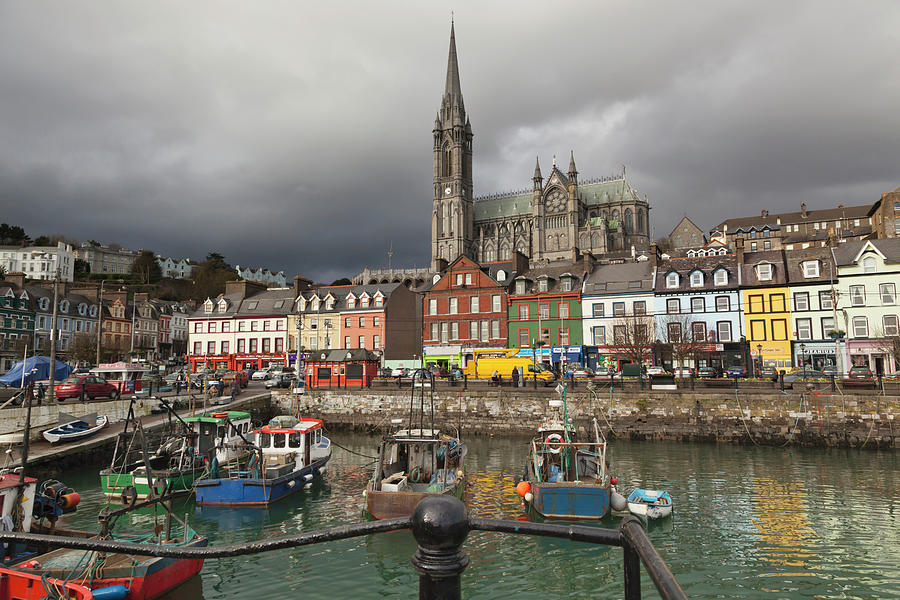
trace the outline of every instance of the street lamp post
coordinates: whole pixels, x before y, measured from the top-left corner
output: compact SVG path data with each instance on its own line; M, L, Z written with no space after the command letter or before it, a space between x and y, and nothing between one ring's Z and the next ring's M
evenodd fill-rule
M801 359L801 368L806 371L806 364L807 362L805 354L805 347L806 347L804 343L800 343Z
M536 350L544 345L544 341L533 338L532 342L533 362L533 385L534 389L537 389L537 381L536 376L537 372L536 363Z
M758 364L757 375L760 375L759 374L762 369L763 365L762 352L762 348L761 344L757 344L757 352Z

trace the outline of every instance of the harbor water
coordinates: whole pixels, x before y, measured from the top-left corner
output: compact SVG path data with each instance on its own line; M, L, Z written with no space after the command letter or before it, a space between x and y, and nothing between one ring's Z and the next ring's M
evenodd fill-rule
M667 489L675 499L675 516L649 526L650 537L690 598L896 598L900 596L900 464L896 453L874 451L611 441L610 462L622 493L636 487ZM396 532L251 556L207 561L200 577L170 594L168 599L263 599L322 595L335 598L417 598L419 581L409 562L416 546L410 532ZM550 539L476 532L464 544L471 560L463 576L464 599L525 599L622 597L622 549ZM376 436L338 432L329 435L337 444L325 480L268 508L196 507L191 500L175 504L176 514L188 514L191 525L214 545L233 544L361 521L364 489L378 441ZM468 440L469 512L479 516L514 519L521 514L520 502L514 491L525 463L527 438L481 437ZM67 517L66 525L96 528L96 514L105 504L95 466L68 474L67 483L80 491L83 499L76 513ZM116 526L124 533L150 529L163 518L147 512L125 516ZM642 581L646 597L657 596L646 573ZM617 528L620 519L611 517L599 525Z

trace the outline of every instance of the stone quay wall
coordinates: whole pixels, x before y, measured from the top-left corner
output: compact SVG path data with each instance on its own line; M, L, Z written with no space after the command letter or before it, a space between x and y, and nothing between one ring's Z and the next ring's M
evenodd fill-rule
M605 436L630 439L717 442L745 444L880 448L900 448L900 431L893 429L894 417L900 413L900 397L857 394L776 391L747 393L731 391L653 391L592 393L583 388L567 393L568 415L580 430L592 431L594 417ZM481 390L436 390L434 394L435 425L449 432L458 428L463 435L533 434L540 422L559 415L561 409L549 407L548 400L560 398L554 390L522 388L490 388ZM277 392L273 394L273 409L323 419L328 427L383 432L391 428L391 419L408 419L411 390L308 390L303 396Z
M58 425L60 412L79 417L94 413L107 416L110 424L125 420L128 416L130 397L116 400L104 400L83 402L75 400L58 403L45 403L39 406L35 405L31 407L31 424L30 439L42 439L42 431ZM26 421L27 407L7 407L0 412L0 443L18 443L22 441L22 434ZM139 417L150 415L152 410L158 408L160 402L154 398L142 398L135 402L135 414Z

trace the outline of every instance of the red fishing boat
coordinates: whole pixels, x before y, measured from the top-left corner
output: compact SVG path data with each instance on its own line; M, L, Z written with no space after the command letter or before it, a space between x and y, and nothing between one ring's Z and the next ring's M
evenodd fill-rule
M75 583L49 578L43 578L39 575L20 572L0 567L0 600L42 600L46 598L65 598L69 600L93 600L94 596L89 588Z

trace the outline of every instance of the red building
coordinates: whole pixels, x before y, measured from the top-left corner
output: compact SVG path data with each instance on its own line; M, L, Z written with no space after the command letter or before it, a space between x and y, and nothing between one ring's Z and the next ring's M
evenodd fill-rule
M440 276L423 295L423 344L426 348L444 346L485 347L507 347L507 321L508 287L516 273L517 262L521 271L525 269L528 261L518 253L516 261L494 262L479 264L464 256L458 258L441 272Z
M338 388L356 388L369 387L377 374L380 362L380 355L365 349L350 349L328 350L312 352L305 366L306 387L313 389Z

